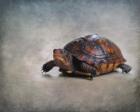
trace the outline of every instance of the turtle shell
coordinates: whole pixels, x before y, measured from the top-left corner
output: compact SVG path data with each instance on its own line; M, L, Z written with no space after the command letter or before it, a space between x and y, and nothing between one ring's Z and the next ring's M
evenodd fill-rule
M116 64L116 66L120 64L125 62L126 61L123 56L120 50L116 44L115 44L111 41L106 38L98 36L92 35L87 35L89 36L82 37L75 40L71 42L64 46L64 50L68 51L70 54L79 60L93 66L97 68L102 65L105 64Z

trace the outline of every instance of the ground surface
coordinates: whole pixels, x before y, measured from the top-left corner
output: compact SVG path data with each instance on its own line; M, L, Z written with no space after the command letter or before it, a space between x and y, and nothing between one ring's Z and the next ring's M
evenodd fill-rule
M3 11L1 18L1 37L0 46L1 54L0 56L1 60L0 64L2 65L0 68L1 73L0 76L0 112L73 112L139 112L139 96L140 80L138 79L139 75L139 45L140 28L139 21L139 2L134 0L133 2L130 0L107 0L106 2L93 0L94 1L85 1L80 0L76 2L72 0L68 1L54 0L50 1L45 1L41 0L39 1L19 0L19 2L2 2L1 6L3 9L0 13ZM110 39L118 45L122 51L123 55L127 59L127 63L133 67L132 71L128 74L122 74L120 71L97 77L90 81L84 78L58 76L61 74L56 67L48 73L51 77L42 76L41 72L41 68L44 63L52 58L52 52L54 48L61 48L68 42L78 37L96 33L97 33Z
M129 112L136 111L136 99L135 92L136 88L134 82L128 78L128 77L133 74L125 75L118 73L111 73L111 74L98 77L95 78L91 81L84 79L77 78L71 77L62 77L62 76L57 78L47 77L41 77L40 75L40 81L24 79L19 76L17 76L12 79L10 79L6 85L5 96L8 102L8 105L6 105L6 110L9 111L11 110L19 112L20 111L34 111L32 112L38 111L43 112L48 111L52 112L63 111L79 112L102 111L100 112L115 111L117 112L122 111L127 111Z

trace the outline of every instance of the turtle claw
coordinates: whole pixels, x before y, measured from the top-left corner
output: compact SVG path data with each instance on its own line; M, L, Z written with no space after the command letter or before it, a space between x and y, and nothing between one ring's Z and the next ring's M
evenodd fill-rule
M91 74L92 77L95 77L97 73L96 74L96 70L93 70Z
M42 69L41 72L44 77L46 75L46 71L45 73Z
M91 74L88 78L89 80L93 80L93 75Z
M42 73L45 71L41 70L41 74Z

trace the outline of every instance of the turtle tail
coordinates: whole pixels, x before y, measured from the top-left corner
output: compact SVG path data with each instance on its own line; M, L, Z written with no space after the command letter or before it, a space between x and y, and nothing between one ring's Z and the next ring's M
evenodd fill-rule
M51 70L54 66L56 66L55 62L56 61L52 60L48 62L43 65L42 68L43 72L47 72Z

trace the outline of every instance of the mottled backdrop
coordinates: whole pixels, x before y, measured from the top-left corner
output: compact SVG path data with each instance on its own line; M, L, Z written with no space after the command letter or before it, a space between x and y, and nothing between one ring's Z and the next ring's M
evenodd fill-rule
M118 111L127 112L139 112L140 110L139 106L140 86L139 74L138 74L140 54L139 52L140 24L139 8L140 4L139 0L1 0L0 5L0 57L0 112L73 112L120 112ZM97 77L92 81L81 78L67 77L59 76L58 68L55 68L48 74L52 77L43 77L41 73L41 65L52 58L52 50L55 48L61 48L68 42L78 37L96 33L97 33L110 39L116 43L121 49L125 58L127 59L127 63L133 67L132 71L128 74L122 74L120 71L99 77Z

